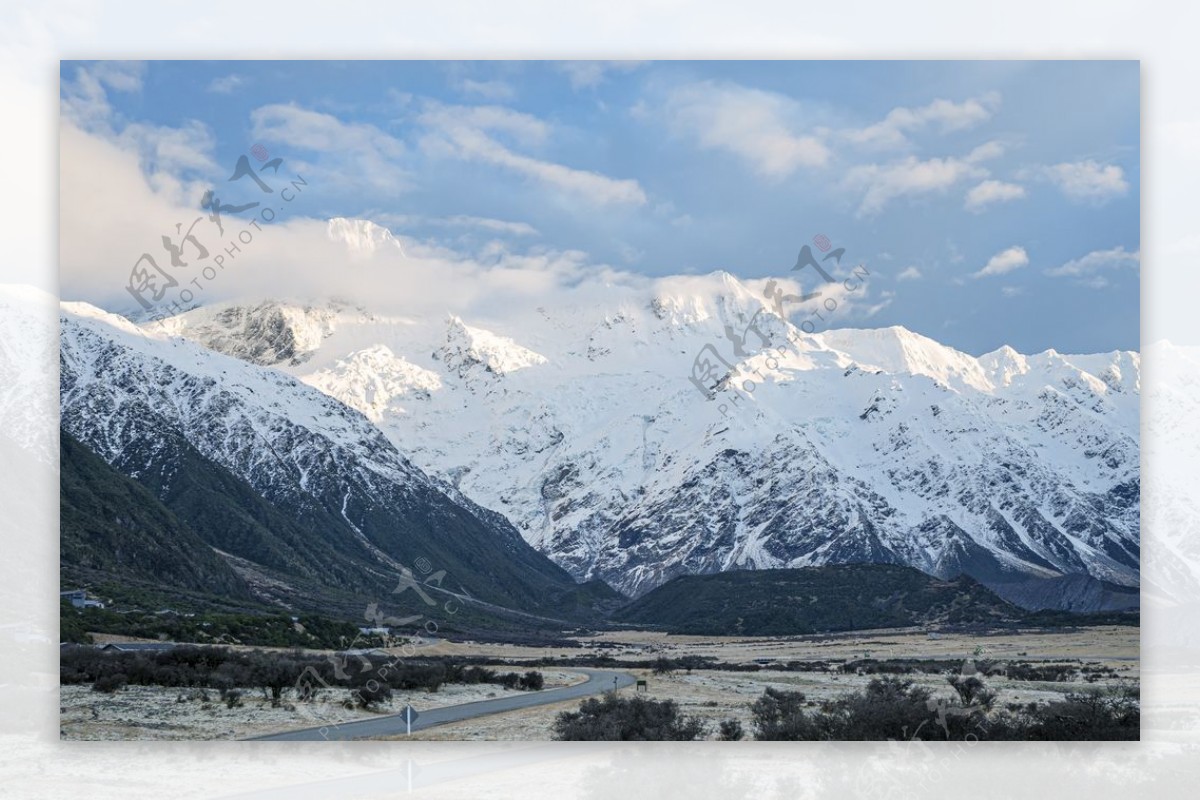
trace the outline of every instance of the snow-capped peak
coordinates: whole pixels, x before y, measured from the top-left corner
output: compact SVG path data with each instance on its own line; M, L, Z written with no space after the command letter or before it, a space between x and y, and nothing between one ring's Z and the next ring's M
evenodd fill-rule
M347 307L337 302L311 304L274 300L256 301L230 301L196 308L156 323L151 329L195 340L214 350L260 365L274 365L280 363L298 364L305 361L336 330L338 319L348 311Z
M987 393L993 389L993 383L975 358L900 326L876 329L837 329L818 334L815 338L828 347L843 353L864 369L877 369L889 373L902 373L927 376L956 389L966 387Z
M498 335L486 330L469 326L459 317L450 314L447 327L446 345L438 351L438 357L449 367L462 372L474 365L482 365L488 372L503 376L531 366L547 363L547 358L518 344L510 338Z
M369 220L337 217L329 220L327 226L328 236L334 241L346 244L351 251L358 254L370 254L384 247L400 247L400 243L390 230Z

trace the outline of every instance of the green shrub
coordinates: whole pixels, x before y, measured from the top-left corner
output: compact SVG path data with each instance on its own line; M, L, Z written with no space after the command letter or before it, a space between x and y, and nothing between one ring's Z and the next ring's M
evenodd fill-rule
M726 741L737 741L743 739L744 735L744 731L741 722L735 719L727 719L721 721L719 725L719 739Z
M582 702L578 712L561 712L554 724L555 739L577 741L686 741L699 739L705 732L705 726L699 718L682 716L674 700L656 701L640 698L622 698L609 691L602 699L590 698Z

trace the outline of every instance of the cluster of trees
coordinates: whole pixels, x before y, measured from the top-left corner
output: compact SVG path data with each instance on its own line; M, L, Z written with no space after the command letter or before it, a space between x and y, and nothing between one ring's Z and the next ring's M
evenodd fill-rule
M381 644L378 638L363 637L356 626L348 622L314 615L305 615L294 621L289 615L267 615L244 613L199 613L190 616L172 613L159 613L92 608L76 609L64 600L60 615L60 642L90 643L87 632L108 633L181 642L204 642L237 644L271 647L340 648L354 642L357 647L371 647Z
M350 691L348 703L368 708L391 699L393 690L437 692L443 684L471 684L490 683L513 689L540 690L544 685L544 675L536 671L501 673L490 668L439 661L388 659L377 655L321 657L300 652L237 651L222 647L200 646L179 646L168 650L148 652L111 652L85 646L63 648L60 655L60 680L62 684L91 684L96 691L113 692L126 685L211 688L221 691L223 700L241 700L237 688L259 688L266 699L277 705L290 691L298 701L312 701L327 689L344 688Z
M1069 693L1060 701L996 708L996 695L980 675L949 677L954 698L936 697L929 689L897 676L873 678L862 691L846 693L828 702L809 701L803 693L769 688L750 707L755 739L770 741L801 740L859 741L896 740L1138 740L1140 729L1140 704L1136 688L1105 692L1095 689ZM576 712L561 712L554 725L555 738L562 740L691 740L707 737L711 726L700 718L683 715L674 701L657 701L639 697L623 698L611 692L602 699L587 699ZM741 740L745 733L739 720L724 720L717 724L715 734L722 740Z
M957 697L951 701L934 697L930 690L905 679L890 677L872 679L865 689L819 704L808 702L803 693L769 689L751 707L757 740L1021 740L1044 741L1071 740L1137 740L1140 732L1140 703L1136 689L1124 688L1110 694L1096 689L1066 694L1062 700L1039 704L1011 705L1003 709L995 709L996 695L979 676L954 676L948 680Z
M975 662L975 670L985 677L1002 676L1012 680L1048 682L1071 682L1082 678L1090 683L1105 678L1112 679L1117 678L1117 672L1099 663L1085 663L1079 660L1060 662L1000 661L988 659ZM960 669L961 660L905 658L887 659L877 659L867 657L839 664L829 663L825 669L845 673L868 674L934 674L951 672ZM767 667L772 670L784 669L778 663Z

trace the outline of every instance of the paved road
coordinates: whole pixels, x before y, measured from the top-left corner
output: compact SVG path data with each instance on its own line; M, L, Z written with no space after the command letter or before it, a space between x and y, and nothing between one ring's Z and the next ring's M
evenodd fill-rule
M421 717L411 725L414 731L497 713L527 708L585 697L616 688L628 687L634 683L634 677L623 672L580 668L569 668L589 676L585 682L572 686L427 710L418 710ZM404 734L407 728L401 713L369 719L285 732L247 739L277 741L347 740Z

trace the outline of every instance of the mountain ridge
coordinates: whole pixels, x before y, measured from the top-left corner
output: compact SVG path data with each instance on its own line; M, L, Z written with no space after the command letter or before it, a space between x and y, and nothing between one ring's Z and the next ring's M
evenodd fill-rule
M587 374L625 353L648 351L654 325L667 324L676 340L689 325L724 326L713 308L657 293L639 310L629 303L591 314L597 325L544 311L541 316L558 338L523 336L502 328L495 336L541 358L510 374L470 359L448 365L438 359L459 326L490 330L455 315L422 331L356 310L334 318L329 335L305 365L276 365L370 415L394 442L402 442L421 466L514 521L526 539L580 578L599 577L634 595L679 574L744 566L779 567L866 557L908 564L941 576L966 571L988 581L1094 572L1097 578L1137 586L1136 422L1139 358L1128 352L1074 356L1051 351L1027 356L1001 349L977 358L949 349L942 363L934 341L902 329L842 329L809 336L793 328L787 356L771 371L762 352L741 363L767 377L751 396L740 392L745 412L721 414L687 384L687 349L665 361L675 373L647 381L654 364L595 374L590 394L580 388ZM762 524L781 511L771 497L824 499L824 520L791 516L787 530L762 532ZM986 426L988 436L968 445L990 451L976 458L976 486L950 488L958 459L945 457ZM928 462L920 472L900 454L864 482L860 463L884 450L919 450ZM1023 484L1021 509L990 508L988 487ZM849 461L829 452L832 441L861 438L865 427L870 450ZM752 486L772 486L748 513L730 487L749 478ZM405 371L377 372L360 357L370 348L383 348ZM808 419L779 408L788 402L819 400L820 393L834 400ZM720 515L688 530L685 510L713 508L712 498L725 498ZM200 309L169 321L175 331L203 342L193 319L211 314ZM955 426L941 426L934 444L921 430L948 412L957 413ZM890 517L917 517L903 531L880 537ZM858 397L839 413L847 423L830 425L837 401ZM750 478L754 453L775 466ZM675 559L665 552L683 537L688 553ZM807 492L800 478L825 482L820 492ZM483 432L471 423L490 419L499 430ZM945 486L935 510L929 508L936 484ZM915 369L891 374L899 357ZM637 397L651 408L635 409L623 396ZM1024 439L1012 436L1011 422L1022 426ZM1060 462L1045 469L1044 450ZM969 519L957 510L965 502L973 508ZM749 292L740 292L730 303L748 302ZM1048 492L1055 505L1044 509L1041 500ZM998 407L1010 420L992 419ZM838 384L862 387L849 393Z

